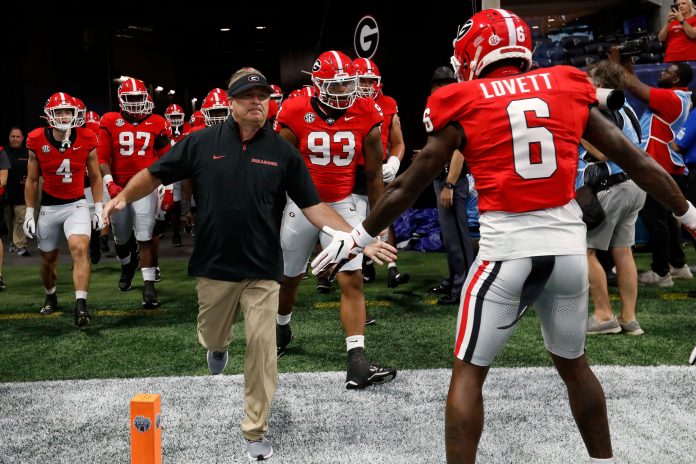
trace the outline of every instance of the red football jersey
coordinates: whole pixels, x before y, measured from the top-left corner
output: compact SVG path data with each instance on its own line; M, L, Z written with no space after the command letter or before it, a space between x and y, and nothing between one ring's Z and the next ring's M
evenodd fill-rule
M168 137L175 143L177 143L185 137L192 129L190 123L185 121L178 129L176 132L173 127L169 124L166 125Z
M35 153L43 179L42 190L52 196L61 199L78 199L84 197L84 183L87 160L90 152L97 147L97 137L91 130L83 128L76 128L72 129L70 138L71 142L70 146L63 147L61 142L56 142L51 133L52 129L48 128L37 128L30 132L27 139L27 148Z
M326 116L315 97L300 96L285 101L277 117L278 124L291 130L298 140L298 148L306 163L321 200L325 202L335 202L343 199L352 193L355 179L355 170L359 157L363 149L363 141L371 130L382 122L382 115L372 99L366 98L357 98L352 106L335 119Z
M100 123L98 150L100 164L106 164L110 165L112 175L117 185L124 186L139 171L148 167L170 148L166 127L166 119L159 115L154 114L136 122L130 122L117 112L109 112L102 116Z
M588 119L590 106L597 104L596 90L589 82L585 73L573 67L557 66L508 77L479 79L442 87L430 97L424 115L424 123L427 131L440 130L452 123L458 124L463 128L466 138L463 153L476 183L480 211L526 212L565 205L575 197L575 182L578 159L578 147Z
M397 102L391 97L387 96L380 92L379 96L375 100L375 101L381 109L384 117L381 129L382 144L384 151L383 159L387 160L387 148L389 145L389 136L394 116L398 114L398 109Z
M95 136L97 136L99 132L100 124L97 122L93 121L89 121L85 123L84 127L90 130L95 133Z

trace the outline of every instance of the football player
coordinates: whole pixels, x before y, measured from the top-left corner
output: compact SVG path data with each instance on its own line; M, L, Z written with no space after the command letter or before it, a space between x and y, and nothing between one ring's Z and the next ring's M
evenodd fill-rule
M209 92L205 98L201 108L201 111L204 117L205 126L209 127L214 125L223 123L230 115L230 107L229 100L225 91L220 88L214 88Z
M355 169L358 154L365 150L365 169L369 200L373 204L383 192L381 167L382 151L380 127L383 118L373 100L357 97L357 79L352 62L345 54L337 51L321 53L312 67L312 80L316 91L314 96L298 96L285 102L277 118L281 136L297 147L304 158L321 200L337 211L351 225L360 223L351 194L355 179ZM390 381L396 376L396 370L372 365L367 361L364 352L365 303L362 288L362 257L358 256L343 267L337 277L341 290L340 316L345 331L348 356L347 388L361 388ZM299 285L305 272L309 258L318 237L325 246L331 238L313 226L294 202L289 201L285 209L281 237L284 261L284 279L281 285L277 331L277 342L279 354L283 353L292 336L289 324Z
M422 119L429 135L427 143L409 169L388 186L384 197L373 207L367 219L350 234L333 231L334 241L315 259L315 272L320 273L351 257L417 199L422 190L431 183L457 148L465 157L476 182L479 199L481 239L478 256L463 287L455 338L455 357L446 408L446 454L449 463L473 463L484 423L482 387L493 359L512 334L526 309L533 303L540 320L546 347L566 387L573 416L593 462L613 462L605 399L602 388L587 363L584 346L587 327L588 273L586 254L586 230L574 191L578 156L577 149L581 136L618 164L642 187L665 204L692 233L696 230L696 208L685 199L671 176L644 152L630 143L597 109L596 90L582 71L565 65L528 71L532 62L531 31L525 22L513 13L498 8L478 12L457 31L452 62L459 83L443 87L430 96Z
M108 112L102 116L98 141L98 150L101 170L108 193L111 198L115 197L137 172L149 166L170 148L166 127L166 120L161 116L151 113L154 107L144 83L139 79L127 78L118 88L118 98L121 112ZM135 202L122 211L115 213L111 220L117 255L122 268L118 286L121 291L129 291L132 287L132 280L138 265L131 247L128 242L133 230L139 246L142 272L144 282L142 298L143 307L147 309L157 308L159 305L154 284L156 279L156 250L152 242L157 196L155 191L151 194Z
M159 201L156 216L157 218L156 227L164 227L167 222L170 222L172 227L172 246L177 247L182 247L182 242L180 232L180 212L181 190L181 182L177 182L167 186L159 186L157 191ZM187 136L191 129L190 124L185 121L185 114L183 108L179 105L173 104L168 106L165 112L165 117L168 123L168 131L172 146Z
M358 58L353 61L358 78L358 95L365 98L372 98L382 111L384 118L381 128L382 145L384 149L382 173L385 184L392 182L397 174L405 152L405 148L396 101L382 92L381 74L375 63L366 58ZM356 181L353 191L354 199L358 213L364 218L369 213L369 207L366 195L364 171L364 158L360 155L356 173ZM388 264L388 277L387 286L391 289L408 282L410 276L406 273L399 273L397 268L396 261ZM365 259L363 266L363 278L365 282L372 282L376 276L373 261ZM395 232L392 224L389 228L388 244L396 246Z
M89 325L91 319L86 303L90 278L90 265L88 259L89 238L92 229L99 229L103 226L102 217L102 182L98 164L96 136L91 130L78 127L79 109L75 100L63 91L52 95L44 106L44 111L49 127L35 129L28 135L27 146L29 154L27 178L25 188L26 215L23 227L25 235L30 238L38 237L38 247L41 252L41 274L46 296L39 314L48 315L58 308L56 292L58 248L61 232L67 239L73 261L73 280L76 298L74 313L77 326ZM92 196L94 200L94 210L91 214L84 193L84 183L85 171L89 174ZM37 225L34 214L38 194L40 174L43 178L40 214Z
M196 130L201 127L206 127L205 123L205 119L202 112L200 110L196 110L192 115L189 121L191 128L191 130Z

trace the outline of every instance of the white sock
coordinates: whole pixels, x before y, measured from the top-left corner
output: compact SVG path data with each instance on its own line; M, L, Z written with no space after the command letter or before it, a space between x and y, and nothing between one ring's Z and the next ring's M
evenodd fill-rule
M130 253L127 257L123 258L118 258L119 261L121 265L127 265L130 263L131 259L131 255Z
M391 262L389 263L388 264L388 269L393 268L395 268L397 266L395 262Z
M347 337L346 336L346 341L347 351L350 351L351 349L358 348L363 348L364 350L364 335L355 335Z
M56 286L55 286L50 289L45 289L45 293L48 295L51 295L55 293L56 291Z
M145 281L155 281L156 277L156 267L146 267L148 268L143 267L141 270L144 282Z
M76 295L76 299L87 299L88 292L86 291L76 291L75 294Z
M604 458L606 459L594 458L590 457L590 462L594 464L612 464L615 462L613 458Z
M285 325L289 324L292 316L292 313L291 313L287 315L282 315L278 314L277 317L277 324L281 325Z

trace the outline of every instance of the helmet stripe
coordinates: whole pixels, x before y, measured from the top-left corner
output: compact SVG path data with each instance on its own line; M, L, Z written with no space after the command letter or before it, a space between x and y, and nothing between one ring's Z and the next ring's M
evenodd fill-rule
M509 11L502 9L496 9L497 13L498 11L504 19L508 30L509 40L509 46L517 46L517 37L513 17Z
M338 68L338 72L342 73L343 71L343 65L342 61L340 57L336 51L331 51L331 52L334 56L336 60Z

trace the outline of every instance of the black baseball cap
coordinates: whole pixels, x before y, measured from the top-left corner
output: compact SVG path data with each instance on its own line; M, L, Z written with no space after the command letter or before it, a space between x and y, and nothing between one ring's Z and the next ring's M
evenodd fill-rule
M227 91L228 96L234 96L255 87L265 88L269 93L269 94L274 92L263 75L257 73L253 73L241 77L241 78L231 84Z
M431 83L452 83L457 82L452 68L448 66L441 66L436 68L432 75L431 79Z

